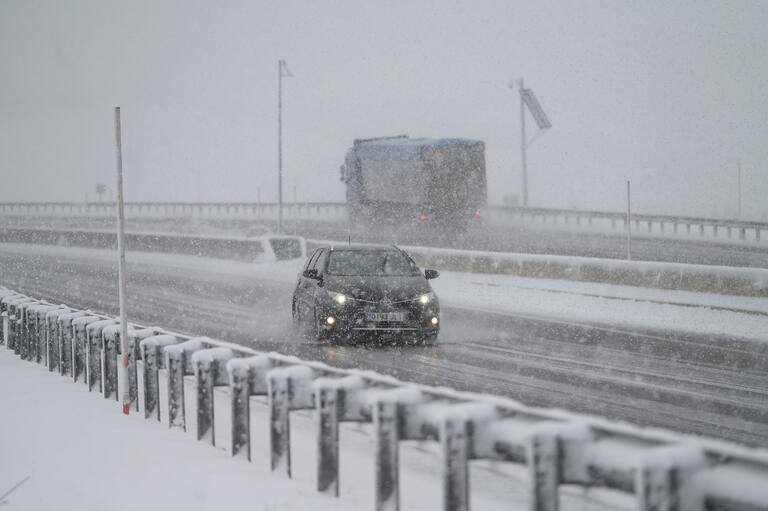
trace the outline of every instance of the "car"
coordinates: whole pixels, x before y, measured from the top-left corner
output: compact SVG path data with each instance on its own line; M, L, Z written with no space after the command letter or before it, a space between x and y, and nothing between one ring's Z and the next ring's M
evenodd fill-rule
M426 269L423 273L407 253L396 246L368 245L331 245L318 247L308 258L298 276L292 304L293 319L309 336L317 340L376 338L396 341L401 340L430 344L436 341L440 328L440 308L438 298L428 281L439 276L438 270Z

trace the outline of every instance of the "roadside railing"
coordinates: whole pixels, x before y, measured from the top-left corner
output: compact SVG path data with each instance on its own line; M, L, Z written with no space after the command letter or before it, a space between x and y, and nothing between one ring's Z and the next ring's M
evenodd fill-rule
M161 408L166 406L169 426L186 430L189 417L185 409L185 378L193 378L196 407L196 435L199 440L215 445L214 389L221 386L229 391L231 414L231 456L251 460L250 396L266 396L269 410L270 460L271 470L291 476L290 416L294 410L315 410L317 431L317 491L339 496L339 425L344 422L365 422L373 424L375 469L375 501L372 507L377 510L399 510L399 442L407 440L429 440L438 442L442 459L443 510L468 510L470 461L485 459L526 465L529 473L530 510L557 511L560 485L611 488L635 497L637 510L720 510L747 511L768 510L768 452L713 440L693 438L658 430L649 430L554 410L534 408L509 399L406 383L374 373L340 369L275 353L264 353L230 343L132 324L129 328L129 385L132 407L150 420L159 421ZM120 357L119 319L90 311L49 303L0 287L3 344L23 359L41 364L109 399L117 400L117 364ZM161 403L160 377L167 378L167 402Z
M763 232L768 231L768 222L684 216L648 214L633 214L630 219L633 231L640 234L679 235L685 231L685 235L692 235L692 227L700 237L706 235L717 238L724 236L730 239L737 235L739 239L759 242ZM584 228L597 227L598 222L607 229L626 231L628 226L626 213L589 210L573 210L549 208L490 206L487 211L497 221L511 221L523 223L534 223L563 228Z
M632 214L631 219L634 231L639 234L672 236L691 235L692 229L700 236L730 239L737 236L739 240L760 242L764 232L768 230L768 222L735 219L647 214ZM508 223L547 225L562 229L592 229L600 227L609 230L627 230L627 213L592 210L576 210L547 208L500 206L485 206L483 215L491 224ZM125 214L131 218L172 218L176 217L218 219L276 219L278 214L278 203L265 202L126 202ZM0 215L32 217L37 216L78 217L116 217L115 204L111 202L0 202ZM283 213L288 219L310 219L330 221L347 221L346 202L284 202Z

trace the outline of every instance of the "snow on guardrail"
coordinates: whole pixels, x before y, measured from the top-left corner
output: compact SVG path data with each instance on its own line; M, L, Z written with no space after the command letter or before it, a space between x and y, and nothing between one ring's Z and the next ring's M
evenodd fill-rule
M509 399L406 383L370 372L340 369L275 353L263 353L229 343L133 325L129 330L129 383L132 406L144 408L146 419L160 421L160 406L168 406L171 427L186 428L183 378L194 377L197 438L215 444L214 388L227 388L230 399L231 456L250 458L250 396L267 396L272 470L291 475L290 413L297 410L315 410L317 433L317 490L339 496L339 424L345 422L367 422L373 424L375 471L374 510L399 510L399 443L408 440L437 441L442 457L443 510L469 509L469 461L484 459L527 465L532 511L559 510L560 486L607 487L634 496L637 510L702 510L745 511L768 510L768 452L713 440L699 439L551 410L530 407ZM109 369L119 356L115 318L46 302L0 287L3 344L23 359L40 363L76 380L79 367L89 367L88 385L106 398L116 400L117 372ZM161 403L160 375L167 377L167 403ZM89 357L101 360L101 364L89 364Z

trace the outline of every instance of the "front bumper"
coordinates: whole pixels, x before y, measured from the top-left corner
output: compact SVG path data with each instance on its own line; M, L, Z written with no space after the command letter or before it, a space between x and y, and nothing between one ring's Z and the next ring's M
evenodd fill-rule
M380 305L367 302L352 301L342 305L332 305L323 307L318 319L320 328L329 335L337 334L344 335L359 333L378 333L435 335L439 332L441 319L439 305L434 302L423 306L417 302L406 302L385 307ZM372 321L368 313L399 313L402 317L403 321ZM328 318L333 318L332 324L328 322Z

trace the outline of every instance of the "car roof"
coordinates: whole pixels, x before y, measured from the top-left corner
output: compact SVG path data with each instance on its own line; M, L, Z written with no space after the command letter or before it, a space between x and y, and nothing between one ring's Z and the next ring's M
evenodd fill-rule
M319 248L327 248L333 251L400 251L400 249L394 245L361 244L340 244L338 245L328 245Z

